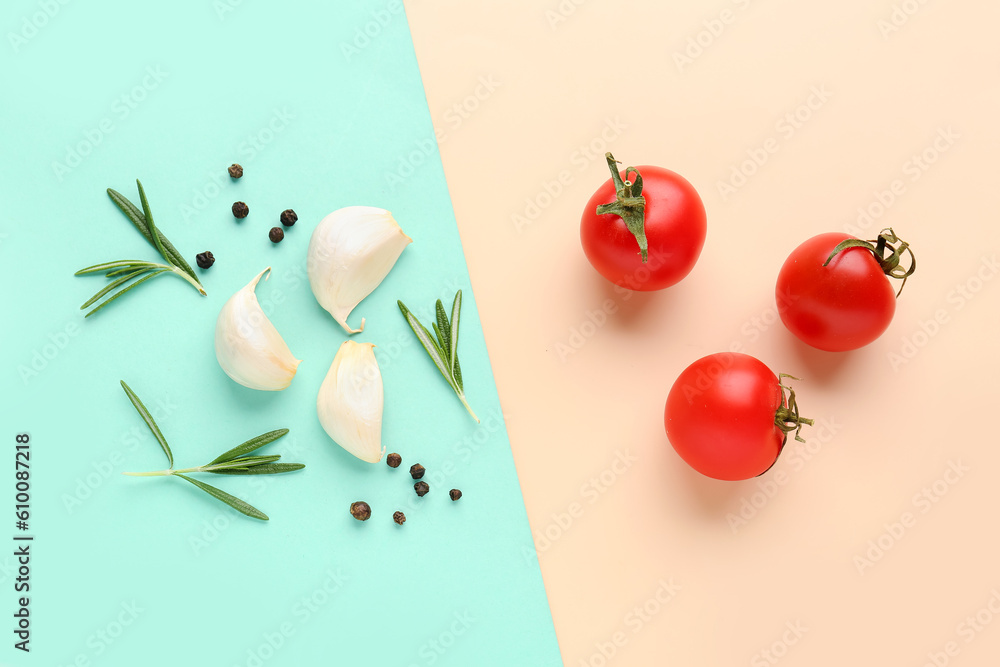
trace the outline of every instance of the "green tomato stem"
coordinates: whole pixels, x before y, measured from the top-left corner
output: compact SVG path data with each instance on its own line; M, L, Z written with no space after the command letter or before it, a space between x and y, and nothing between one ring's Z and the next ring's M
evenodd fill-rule
M596 210L597 215L613 214L621 217L629 231L633 234L639 246L642 264L648 261L648 243L645 232L644 219L645 198L641 195L642 191L642 177L634 167L628 167L625 171L625 178L628 179L631 172L635 174L634 180L623 180L617 167L618 163L610 152L606 152L606 158L616 190L616 201L611 203L599 205Z
M838 254L847 249L856 247L870 251L887 277L903 280L896 294L897 298L902 290L908 277L914 273L916 265L915 257L908 243L897 237L891 227L882 230L876 240L866 241L855 238L846 239L836 246L822 266L826 267ZM899 266L903 252L908 252L911 261L908 269ZM889 255L885 256L886 249L890 251Z
M782 397L782 402L775 414L775 425L786 434L795 431L795 441L806 442L800 435L801 426L806 425L814 425L814 420L800 416L794 389L782 383L783 378L798 380L796 377L782 373L779 377L779 387Z

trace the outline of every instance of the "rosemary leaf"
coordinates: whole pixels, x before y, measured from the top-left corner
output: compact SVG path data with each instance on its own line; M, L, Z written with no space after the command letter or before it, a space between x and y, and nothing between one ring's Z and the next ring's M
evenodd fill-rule
M459 361L456 354L454 361L454 377L457 384L460 390L464 391L461 371Z
M255 437L233 448L222 454L206 465L212 465L223 462L229 461L238 457L256 450L286 435L290 431L287 429L278 429Z
M76 276L102 272L109 269L116 269L149 264L151 264L142 260L118 260L120 261L108 262L99 264L84 268L75 273Z
M106 271L106 277L117 279L96 294L80 308L85 309L95 303L102 297L120 287L122 288L88 313L85 317L90 317L138 285L165 272L170 272L184 279L203 295L207 293L194 272L176 249L155 225L149 204L142 183L136 180L143 211L118 192L110 188L106 191L115 204L137 229L156 249L167 263L161 264L136 260L121 260L103 263L84 268L76 272L77 276ZM129 286L122 286L143 273L149 273Z
M132 272L126 274L114 281L110 283L98 292L80 307L81 310L87 308L97 301L107 293L137 276L147 271L147 269L141 269L135 270L127 269Z
M273 463L281 459L280 455L271 455L267 456L262 456L242 457L227 461L215 464L209 464L202 467L202 472L214 472L212 471L233 468L247 468L259 465Z
M145 262L131 265L127 267L115 269L107 272L104 276L109 278L128 273L135 270L142 269L148 270L156 268L165 268L164 265Z
M148 242L152 243L152 239L147 226L144 216L135 205L122 194L113 189L108 188L107 193L114 203L133 224L137 229L146 238Z
M175 476L182 478L196 486L212 496L231 506L238 511L250 517L266 521L269 520L268 516L259 510L240 499L217 488L194 479L182 474L178 473Z
M144 214L128 199L113 189L108 188L107 192L109 196L116 205L150 244L156 246L150 233ZM157 229L157 236L164 249L170 256L168 261L186 273L197 283L201 284L193 270L167 238Z
M442 332L437 322L432 322L432 326L434 333L436 337L436 341L439 349L441 349L445 357L447 357L447 350L449 349L445 342L443 337Z
M298 463L277 463L281 455L251 456L231 456L225 461L219 460L236 452L247 453L279 438L287 433L289 429L281 429L260 435L234 448L212 463L193 468L174 469L172 453L157 425L148 411L137 396L125 382L121 381L122 386L133 405L147 424L168 457L169 469L147 472L127 472L123 474L137 477L174 476L182 478L249 517L268 521L268 517L259 510L240 499L213 486L203 483L184 474L204 472L217 474L244 475L278 474L303 469L305 465Z
M164 259L169 263L176 265L166 251L160 237L161 236L154 223L154 220L141 182L137 178L136 182L145 218L150 236L157 250Z
M441 300L438 299L435 306L436 310L437 328L440 330L439 337L440 346L450 364L451 358L451 345L450 340L451 328Z
M462 299L462 291L458 290L453 302L451 318L450 324L451 328L448 336L448 340L450 348L449 353L449 359L459 387L462 388L460 371L457 370L458 363L457 352L459 333L459 324Z
M400 308L410 327L430 357L432 361L448 382L457 392L457 385L455 385L451 376L450 370L443 351L437 343L432 339L430 334L427 330L416 318L412 313L401 301L397 301Z
M173 458L172 453L164 437L152 416L135 393L131 389L122 379L121 385L129 399L144 421L149 428L167 456L169 466L173 467Z
M88 313L87 313L85 317L90 317L110 303L114 301L124 294L148 280L164 273L170 272L170 269L160 269L149 274L121 290L112 296Z
M465 398L461 372L457 356L457 349L461 303L461 289L456 294L452 309L452 319L450 323L440 300L436 302L436 321L431 323L438 341L432 338L430 333L401 301L397 303L405 319L432 361L455 392L460 401L477 423L480 421Z
M235 468L215 469L206 471L217 474L232 475L250 475L277 474L295 471L305 468L304 464L298 463L272 463L243 468Z

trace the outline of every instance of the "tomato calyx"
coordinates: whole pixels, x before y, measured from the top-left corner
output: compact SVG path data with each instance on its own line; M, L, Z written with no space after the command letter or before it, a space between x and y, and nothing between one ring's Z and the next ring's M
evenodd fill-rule
M779 388L782 398L781 404L775 413L774 423L785 435L779 448L778 455L769 467L758 475L762 475L769 471L777 461L787 441L788 433L795 432L794 439L799 442L805 442L800 433L802 426L815 424L813 419L801 417L797 403L794 389L782 382L786 378L798 381L800 379L788 374L780 373L779 377Z
M794 380L800 379L788 374L780 373L779 378L779 386L782 396L782 404L775 413L775 425L786 434L795 431L795 440L799 442L806 442L801 436L800 431L803 425L813 425L814 420L806 418L800 416L794 389L782 382L786 378Z
M596 210L597 215L612 214L617 215L622 218L626 226L636 239L640 249L642 263L646 263L648 258L648 244L645 232L645 199L642 195L642 178L638 170L633 167L625 168L625 180L623 180L617 166L619 162L614 159L612 153L607 152L605 156L609 166L616 189L616 201L611 203L599 205ZM629 180L629 173L634 173L634 180Z
M883 271L888 277L903 280L896 294L897 298L902 290L908 277L914 273L916 264L914 255L908 243L897 237L891 227L882 230L876 240L866 241L854 238L844 240L835 247L822 266L826 267L836 255L849 248L856 247L861 247L871 252ZM910 265L907 270L900 266L901 257L903 252L908 252L910 259ZM890 251L889 255L885 256L886 250Z
M801 426L806 425L813 426L814 420L800 416L794 389L782 382L786 378L796 380L801 379L788 374L780 373L779 378L779 388L782 398L781 404L775 413L774 424L786 435L780 445L778 455L769 467L758 475L758 477L769 471L777 461L787 441L787 433L795 432L794 439L799 442L806 442L800 435Z

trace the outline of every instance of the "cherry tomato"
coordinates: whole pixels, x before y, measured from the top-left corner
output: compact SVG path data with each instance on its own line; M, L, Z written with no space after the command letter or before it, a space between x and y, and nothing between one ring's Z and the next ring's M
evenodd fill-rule
M821 350L842 351L857 349L874 341L889 327L895 311L896 296L887 276L906 278L913 270L913 266L905 273L898 265L900 252L909 248L904 242L896 249L883 241L878 249L869 242L862 242L847 234L834 232L822 234L809 239L791 253L779 272L775 291L778 311L785 326L800 340ZM859 245L844 248L831 257L842 243L851 240ZM885 249L893 251L886 259L880 259ZM890 229L891 242L899 241Z
M783 448L788 432L796 431L796 440L802 424L812 424L812 420L799 417L795 396L765 364L752 356L736 353L717 353L699 359L684 370L674 383L667 397L664 416L666 433L671 444L685 462L702 474L719 480L742 480L758 476L772 466Z
M702 250L706 234L706 215L703 203L693 186L681 176L669 170L654 166L630 167L621 173L609 152L607 158L613 177L601 186L590 199L581 219L581 239L585 255L597 271L611 282L629 289L641 291L659 290L676 284L692 270ZM645 234L643 239L631 230L626 220L631 215L638 220L636 226ZM597 209L602 205L614 209L617 205L622 215L611 212L598 214ZM644 240L649 243L645 261L641 247ZM644 206L639 206L636 200L644 197ZM635 183L626 185L631 174Z

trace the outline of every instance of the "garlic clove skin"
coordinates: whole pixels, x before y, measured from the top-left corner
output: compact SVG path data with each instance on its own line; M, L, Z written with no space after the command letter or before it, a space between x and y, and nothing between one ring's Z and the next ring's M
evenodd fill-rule
M308 248L307 263L308 275L313 294L322 307L327 310L349 335L363 331L365 321L363 317L360 328L352 329L347 323L347 318L356 306L378 286L390 271L407 245L413 241L402 230L389 211L380 208L364 206L353 206L340 209L326 216L313 231Z
M255 294L255 289L260 279L272 269L268 266L246 286L234 294L221 309L216 325L215 338L215 349L218 362L227 375L238 383L252 389L268 391L279 391L288 387L301 361L296 359L281 336L264 313Z
M381 443L382 418L384 401L382 377L373 351L374 345L347 340L340 347L320 388L317 399L317 413L323 429L338 445L361 460L372 463L379 463L385 450Z

